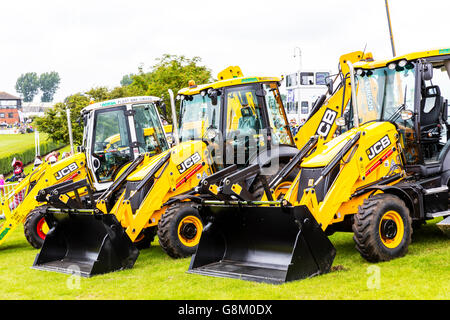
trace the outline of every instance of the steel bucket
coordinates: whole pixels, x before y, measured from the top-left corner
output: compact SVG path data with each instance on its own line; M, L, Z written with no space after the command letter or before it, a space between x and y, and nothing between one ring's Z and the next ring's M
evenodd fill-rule
M210 221L204 228L196 253L192 257L188 272L198 274L220 277L224 277L277 284L310 277L329 272L336 254L336 250L307 208L303 206L296 207L262 206L206 205L199 208L206 221Z
M135 247L114 215L110 214L96 214L80 212L73 210L66 210L57 212L46 212L45 219L50 228L45 238L44 243L33 264L33 268L43 270L79 275L85 277L126 269L132 268L139 254L139 250Z

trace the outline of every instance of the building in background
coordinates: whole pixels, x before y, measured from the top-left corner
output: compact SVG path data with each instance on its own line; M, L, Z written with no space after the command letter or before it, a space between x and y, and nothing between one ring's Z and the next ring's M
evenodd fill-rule
M22 109L23 115L25 119L29 119L33 117L37 116L39 117L44 116L45 111L49 109L54 107L55 103L53 102L23 102L22 105Z
M302 125L308 117L315 102L321 95L326 93L327 89L326 82L327 84L327 79L331 74L329 70L325 70L319 69L315 70L307 69L302 69L297 72L289 74L285 77L285 85L286 95L285 106L288 119L291 125Z
M22 99L5 92L0 92L0 125L12 125L16 123L22 122L24 121L22 111Z

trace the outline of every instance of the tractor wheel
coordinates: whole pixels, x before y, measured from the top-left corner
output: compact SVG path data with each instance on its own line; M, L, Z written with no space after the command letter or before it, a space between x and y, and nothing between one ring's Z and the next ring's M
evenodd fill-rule
M273 192L272 196L274 200L278 200L282 198L298 174L300 170L298 167L293 169L293 171L277 186ZM264 195L264 191L263 184L259 176L250 188L250 191L255 198L259 200ZM280 170L286 165L287 165L290 159L282 159L279 164ZM276 174L268 177L265 177L268 184Z
M181 258L190 256L195 253L198 244L200 239L203 228L203 224L197 209L193 208L191 202L183 202L179 203L176 203L168 207L166 211L162 216L158 224L158 233L159 242L164 251L172 258Z
M34 248L39 249L41 248L44 242L45 237L49 229L44 217L45 206L40 206L30 211L26 218L24 225L24 233L27 240Z
M153 242L157 232L157 228L155 227L150 227L141 231L141 232L134 242L134 244L139 250L146 249L150 247L152 242Z
M386 261L403 256L407 253L408 247L411 242L412 228L412 220L409 213L409 209L399 197L388 194L378 194L364 200L363 205L358 207L358 212L354 217L354 222L352 227L354 234L353 238L357 249L363 258L370 262L375 262Z

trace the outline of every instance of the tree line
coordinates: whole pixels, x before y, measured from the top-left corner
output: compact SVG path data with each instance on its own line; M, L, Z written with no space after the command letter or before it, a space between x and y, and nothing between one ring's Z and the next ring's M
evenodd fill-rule
M38 76L36 72L30 72L23 74L17 79L15 87L16 91L22 95L24 102L31 102L41 89L42 93L41 102L49 102L53 101L54 95L59 87L60 81L60 77L58 73L54 71L43 73Z

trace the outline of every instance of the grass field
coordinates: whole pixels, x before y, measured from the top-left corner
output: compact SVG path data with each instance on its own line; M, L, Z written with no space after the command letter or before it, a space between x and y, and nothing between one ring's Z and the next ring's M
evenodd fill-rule
M34 147L34 133L28 133L26 134L18 134L0 135L0 158L6 154L19 153L26 149ZM44 142L47 138L47 135L43 133L40 133L40 143Z
M38 252L27 243L23 234L23 227L17 228L11 236L0 248L0 300L21 299L49 299L53 300L98 299L129 300L133 299L230 300L260 299L264 300L343 299L382 299L386 300L403 299L450 299L450 240L443 235L434 224L443 218L438 218L414 233L409 252L405 257L388 262L376 264L371 264L362 259L356 250L350 233L337 233L330 237L338 252L331 273L314 278L277 285L271 285L231 279L215 278L197 275L187 274L190 258L174 260L164 254L156 239L151 248L142 251L133 269L93 277L88 279L62 274L31 269L35 257ZM16 135L17 140L0 139L0 152L7 148L18 148L29 142L34 146L34 134ZM31 165L26 167L25 172L31 171ZM59 152L68 151L70 147L66 147Z
M164 254L157 241L148 249L142 251L133 269L85 278L31 269L37 250L33 249L26 241L23 234L23 228L18 228L7 242L0 249L0 283L0 296L1 300L18 299L110 299L116 300L145 299L217 300L254 299L270 300L283 299L287 300L310 299L446 299L450 299L450 240L443 235L434 224L443 218L438 218L415 232L412 243L406 256L389 262L371 264L362 259L356 250L350 233L337 233L330 237L338 252L331 273L313 278L279 285L263 284L232 279L214 278L186 273L191 258L173 260Z

